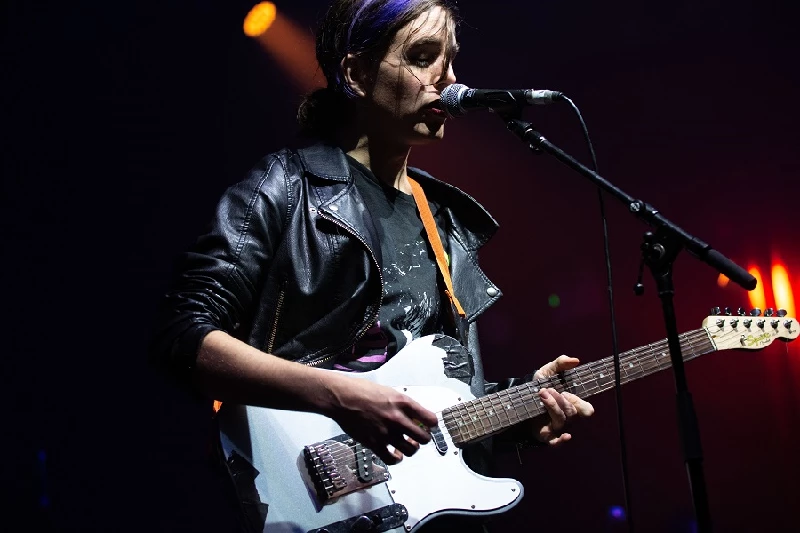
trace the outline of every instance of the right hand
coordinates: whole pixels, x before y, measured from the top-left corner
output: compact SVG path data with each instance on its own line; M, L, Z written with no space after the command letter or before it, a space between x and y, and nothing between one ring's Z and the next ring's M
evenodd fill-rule
M438 425L438 419L436 415L408 396L392 388L365 380L342 376L343 380L337 380L337 386L332 387L333 403L329 416L336 421L347 434L371 450L387 464L395 464L402 460L404 456L411 456L419 449L419 445L429 442L431 438L428 428Z

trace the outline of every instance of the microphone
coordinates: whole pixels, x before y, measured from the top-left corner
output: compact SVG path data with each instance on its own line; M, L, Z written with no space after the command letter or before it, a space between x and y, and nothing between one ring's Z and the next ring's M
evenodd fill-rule
M474 109L484 109L497 110L508 109L525 105L548 105L563 97L562 92L548 90L521 89L511 90L473 89L458 83L446 87L441 91L440 99L447 113L452 117L459 117Z

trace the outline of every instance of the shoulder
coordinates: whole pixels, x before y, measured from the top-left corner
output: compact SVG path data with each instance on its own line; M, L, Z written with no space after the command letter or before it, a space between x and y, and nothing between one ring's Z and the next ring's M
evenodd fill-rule
M459 188L443 181L437 179L428 173L418 168L408 167L409 175L417 180L425 191L427 197L451 213L453 219L476 239L476 247L482 246L498 230L498 223L488 211L473 197Z

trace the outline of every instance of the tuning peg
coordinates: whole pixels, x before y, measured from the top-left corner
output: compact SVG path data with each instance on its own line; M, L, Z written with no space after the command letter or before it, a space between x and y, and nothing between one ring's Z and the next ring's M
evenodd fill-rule
M710 311L710 314L713 315L720 315L721 311L721 308L719 307L712 307Z
M754 308L750 311L749 315L755 317L755 316L759 316L761 315L761 311L760 308Z
M732 311L730 307L725 307L724 311L725 315L730 316L732 315Z
M740 307L737 310L737 315L740 316L745 316L746 314L746 312L744 308Z
M773 308L769 308L765 311L764 316L767 317L772 317L774 314L774 310Z
M787 315L787 311L784 309L779 309L777 312L777 316L782 318L783 317Z

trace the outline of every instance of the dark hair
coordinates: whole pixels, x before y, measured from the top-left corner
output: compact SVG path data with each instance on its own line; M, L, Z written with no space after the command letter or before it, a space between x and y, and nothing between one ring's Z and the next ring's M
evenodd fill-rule
M342 75L341 62L350 53L366 57L373 61L380 61L399 30L422 14L435 7L443 7L450 15L448 30L454 32L458 23L457 7L449 0L335 0L328 10L319 26L316 38L316 58L327 82L327 86L316 90L305 97L298 110L298 121L303 135L317 137L330 140L335 134L337 128L352 116L354 107L353 100L355 96ZM448 50L447 63L452 52Z

